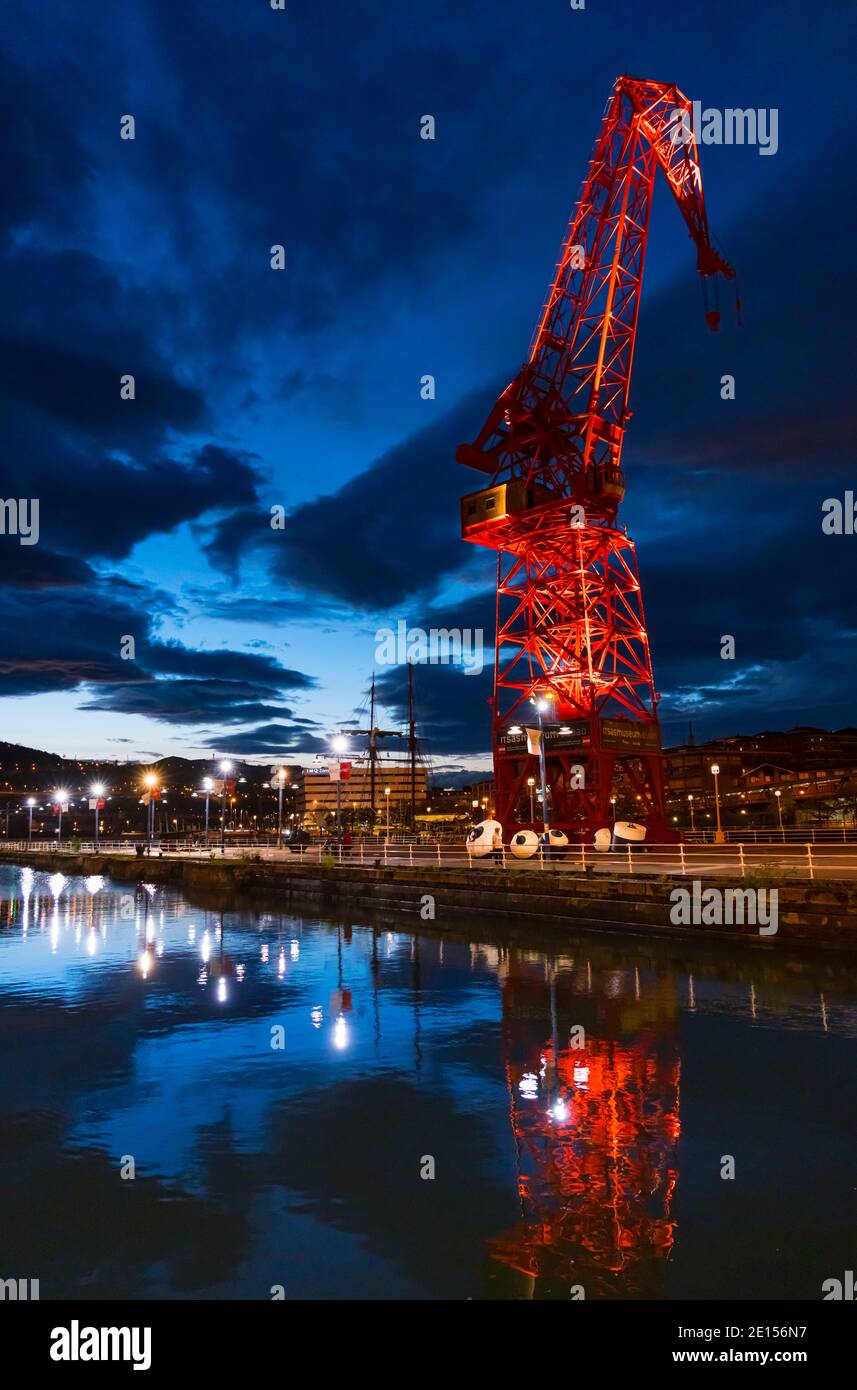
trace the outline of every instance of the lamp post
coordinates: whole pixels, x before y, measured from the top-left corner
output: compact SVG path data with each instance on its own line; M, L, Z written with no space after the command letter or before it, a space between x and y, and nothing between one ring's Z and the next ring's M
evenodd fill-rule
M545 752L544 748L543 713L549 708L549 699L543 698L533 698L532 702L535 706L538 718L539 740L539 758L543 829L546 834L549 828L548 821L548 811Z
M221 773L221 855L225 855L226 851L226 773L231 773L232 769L232 762L227 758L222 758L219 767Z
M610 799L612 819L614 828L615 828L616 818L616 797L612 795Z
M534 806L534 796L535 778L529 777L527 780L527 785L529 789L530 809L530 820L533 824L535 819Z
M337 769L336 792L336 833L338 838L341 832L341 765ZM348 740L343 734L337 734L332 741L332 746L335 752L340 753L346 751L348 744Z
M391 788L387 786L384 791L386 810L386 839L389 841L390 828L389 815Z
M781 800L782 794L781 790L777 789L774 794L775 795L778 814L779 826L783 843L784 841L784 830L782 816L782 807Z
M91 794L95 801L95 849L98 851L100 835L100 803L105 791L104 785L100 783L94 783L91 788Z
M209 808L210 796L213 786L213 780L209 777L203 778L203 787L205 798L205 845L208 849L209 841Z
M54 796L58 809L58 847L62 843L62 825L63 807L68 804L67 799L67 793L63 790L57 789Z
M288 773L284 767L280 767L277 771L274 779L277 788L278 796L278 818L277 847L281 849L282 841L283 811L283 796L284 788L288 781Z
M721 826L719 790L719 778L720 768L717 763L713 763L710 770L714 778L716 817L716 822L715 843L723 843L725 839Z
M691 830L695 832L694 805L694 796L692 793L688 795L689 810L690 816Z
M147 836L150 849L154 833L154 791L157 780L156 776L152 773L147 773L144 778L144 786L146 787L148 796L147 815Z
M27 798L26 804L28 809L28 845L32 843L33 820L33 812L36 802L34 798Z

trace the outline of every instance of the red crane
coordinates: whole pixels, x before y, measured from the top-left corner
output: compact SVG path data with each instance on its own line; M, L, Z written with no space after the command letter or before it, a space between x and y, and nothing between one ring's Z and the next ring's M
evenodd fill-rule
M635 808L634 819L646 821L650 841L667 833L657 704L634 545L616 515L626 487L621 460L653 184L657 167L662 168L697 249L697 267L706 289L718 275L733 279L735 272L713 247L709 234L689 101L675 86L620 76L615 85L527 362L496 403L475 443L458 448L457 461L491 475L491 486L461 499L463 538L498 551L493 741L497 817L510 831L530 824L526 784L538 745L534 706L551 713L539 721L549 793L543 821L566 831L590 832L609 825L612 796ZM720 315L710 306L705 319L714 330Z

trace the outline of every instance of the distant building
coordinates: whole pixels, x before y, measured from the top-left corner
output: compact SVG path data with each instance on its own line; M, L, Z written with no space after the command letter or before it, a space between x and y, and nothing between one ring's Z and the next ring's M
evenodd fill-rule
M857 728L828 731L812 727L800 727L784 732L766 732L732 736L700 744L692 742L664 750L667 805L671 821L686 829L691 825L690 803L693 807L693 823L702 830L716 819L712 764L719 766L718 782L722 816L728 825L778 824L780 810L786 824L803 823L822 811L832 824L854 824L857 819ZM474 816L480 819L490 814L494 804L494 783L490 778L463 789L461 795ZM534 757L532 774L538 782L538 764Z
M494 778L490 777L475 783L465 790L470 808L477 819L484 819L493 814L494 804ZM478 802L478 806L474 806L472 802Z
M317 765L301 769L296 779L297 815L301 823L325 827L335 815L337 800L337 783L332 780L327 766ZM411 770L408 764L377 763L375 778L375 822L380 828L386 825L388 801L390 825L401 824L407 819L411 800ZM340 783L340 801L343 814L362 823L371 820L371 780L368 766L353 764L350 777ZM415 776L415 809L418 813L424 810L427 800L427 777L425 768L417 764Z
M841 798L852 803L857 793L857 729L849 728L831 732L812 727L800 727L784 732L766 732L722 738L699 745L689 744L664 750L668 809L681 825L689 822L689 800L703 817L698 826L710 819L714 804L714 779L710 768L717 763L721 807L733 824L738 817L778 819L776 800L789 819L800 819L802 805L809 809L814 803Z

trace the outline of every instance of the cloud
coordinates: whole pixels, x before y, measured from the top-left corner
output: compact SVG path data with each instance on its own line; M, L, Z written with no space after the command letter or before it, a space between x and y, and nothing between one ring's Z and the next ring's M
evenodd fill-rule
M462 492L480 487L479 480L455 462L456 445L477 432L485 412L486 393L480 391L382 456L373 465L330 496L321 497L295 508L288 516L284 533L278 533L267 550L273 575L323 597L351 603L355 608L372 611L434 595L446 575L465 569L472 562L471 548L461 541L459 530L459 503Z
M251 756L271 753L275 756L322 753L329 753L329 740L310 731L317 726L314 721L297 721L278 719L254 728L235 733L226 732L223 736L214 736L205 741L204 746L238 756ZM278 711L282 715L287 715L289 711Z
M203 679L187 680L166 678L144 680L132 683L101 683L97 692L79 706L84 710L144 716L176 726L197 726L215 720L225 725L247 723L253 720L290 715L290 710L279 703L259 701L256 685L235 680Z

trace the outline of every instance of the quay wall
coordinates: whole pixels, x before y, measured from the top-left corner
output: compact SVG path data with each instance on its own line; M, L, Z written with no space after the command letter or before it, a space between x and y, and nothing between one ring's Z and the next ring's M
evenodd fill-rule
M317 864L171 856L144 858L105 854L44 851L29 851L25 861L34 868L74 875L101 874L117 882L171 884L193 898L216 898L228 908L248 901L270 909L311 909L324 912L395 911L429 922L437 929L460 927L461 916L486 916L508 923L653 935L740 940L769 950L781 942L857 952L857 884L839 880L771 883L778 891L778 931L766 937L753 924L676 926L670 922L670 893L676 886L690 889L693 879L507 869L492 866L467 868L325 866ZM741 887L742 883L699 877L703 887ZM21 864L22 854L0 849L0 862Z

